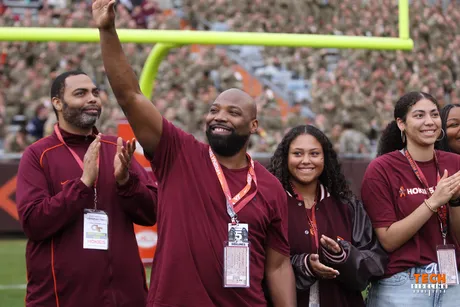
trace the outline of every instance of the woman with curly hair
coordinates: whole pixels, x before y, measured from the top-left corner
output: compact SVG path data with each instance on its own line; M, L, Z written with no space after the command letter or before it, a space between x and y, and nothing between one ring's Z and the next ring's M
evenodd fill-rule
M387 257L373 233L372 226L361 204L352 193L341 170L336 154L329 139L318 129L309 125L303 125L294 128L287 133L277 148L270 162L269 171L279 179L288 195L289 225L289 241L291 248L291 260L296 277L297 297L298 306L349 306L365 306L360 292L365 289L370 278L383 274Z
M435 149L435 142L443 139L445 135L441 122L439 104L433 96L423 92L410 92L401 97L396 103L394 111L394 120L387 127L381 137L378 152L379 157L370 163L364 176L361 192L363 201L379 240L389 255L389 263L382 278L372 283L368 298L368 306L403 306L416 303L418 307L433 306L459 306L460 298L457 269L460 264L460 250L457 241L460 237L460 156ZM448 288L425 294L413 290L425 282L419 276L432 273L446 274L444 278L434 281L430 279L431 283L448 283Z
M437 145L437 148L444 151L460 154L460 104L446 104L441 110L441 114L442 128L445 132L445 137L440 140Z

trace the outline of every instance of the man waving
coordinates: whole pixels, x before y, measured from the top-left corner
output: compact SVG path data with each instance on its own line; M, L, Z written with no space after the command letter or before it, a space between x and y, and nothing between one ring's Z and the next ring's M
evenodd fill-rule
M115 16L113 8L115 1L95 0L93 4L93 18L99 30L104 66L115 95L147 157L150 161L159 183L158 219L157 223L159 238L152 270L151 285L148 298L148 306L221 306L268 306L261 286L265 278L274 306L295 306L295 289L287 239L287 197L278 180L246 153L250 135L257 131L258 126L256 106L252 98L243 91L231 89L220 94L209 110L206 120L206 133L209 145L198 142L193 136L177 128L164 118L150 101L141 92L135 75L123 51L114 26Z

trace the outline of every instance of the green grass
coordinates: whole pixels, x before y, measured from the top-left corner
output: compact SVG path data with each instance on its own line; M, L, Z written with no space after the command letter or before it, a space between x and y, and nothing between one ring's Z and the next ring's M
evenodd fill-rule
M24 285L26 281L25 251L26 240L2 240L0 243L0 306L3 307L15 307L24 306L25 289L3 289L6 287L17 285Z
M0 307L24 307L25 289L10 289L12 286L26 285L26 275L25 254L26 240L21 240L0 240ZM148 284L149 284L151 268L146 266L146 272Z

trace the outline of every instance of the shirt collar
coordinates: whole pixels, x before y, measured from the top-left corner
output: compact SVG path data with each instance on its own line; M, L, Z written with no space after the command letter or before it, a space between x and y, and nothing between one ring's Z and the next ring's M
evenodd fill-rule
M323 201L326 198L330 197L330 193L328 192L326 187L320 183L319 184L319 190L320 188L319 195L319 202ZM286 193L291 197L295 198L296 196L291 194L290 192L286 190ZM295 193L294 187L292 187L294 191Z
M98 129L94 126L93 127L92 133L89 135L80 135L71 133L64 130L58 125L58 128L66 144L76 144L91 143L96 137L99 133Z

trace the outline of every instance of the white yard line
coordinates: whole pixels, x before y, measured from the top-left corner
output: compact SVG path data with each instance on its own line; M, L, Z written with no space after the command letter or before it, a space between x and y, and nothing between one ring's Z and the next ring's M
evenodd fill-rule
M26 284L14 284L12 285L0 285L0 291L5 290L25 290L26 288Z

